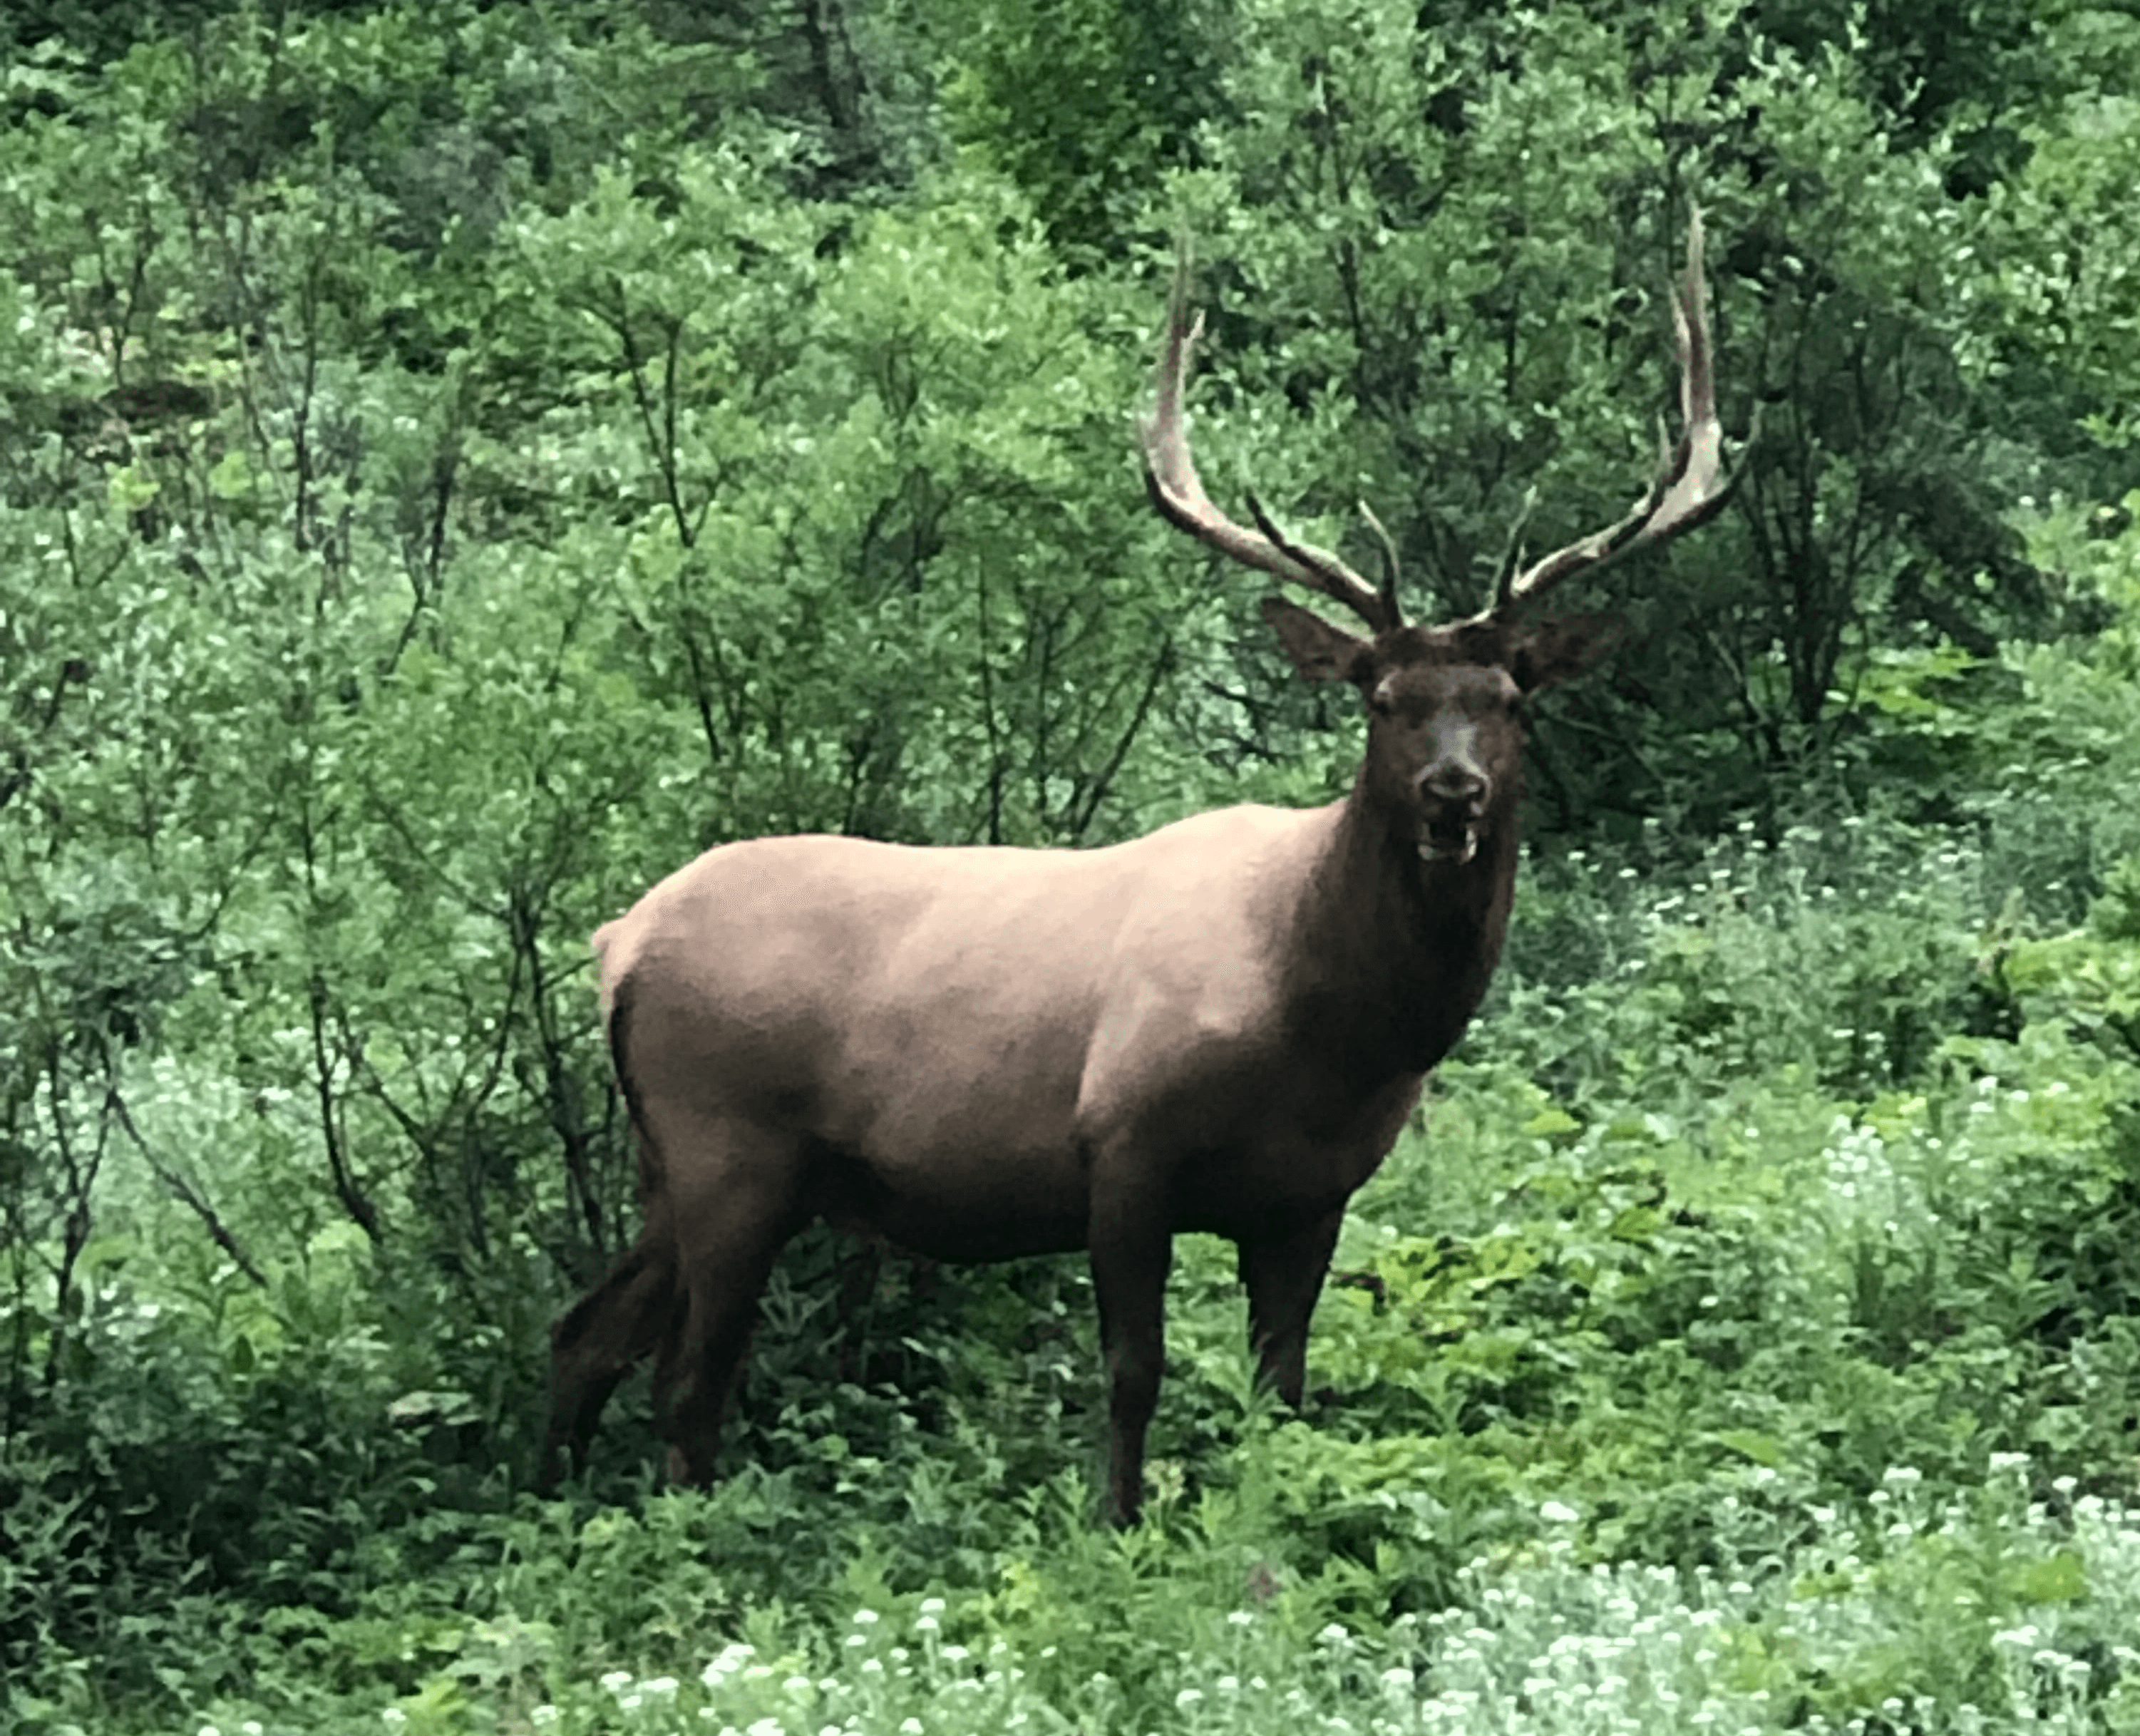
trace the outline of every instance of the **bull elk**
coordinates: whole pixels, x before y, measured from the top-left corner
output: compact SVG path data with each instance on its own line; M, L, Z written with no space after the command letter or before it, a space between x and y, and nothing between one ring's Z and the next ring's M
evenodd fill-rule
M711 849L595 933L609 1046L641 1147L644 1227L634 1248L556 1327L545 1485L567 1451L582 1465L602 1407L627 1369L654 1352L675 1478L709 1482L723 1411L778 1250L813 1217L865 1229L935 1258L977 1261L1087 1250L1110 1385L1110 1511L1122 1523L1138 1514L1146 1435L1161 1379L1163 1296L1176 1232L1210 1231L1235 1242L1261 1379L1298 1406L1308 1325L1349 1199L1389 1152L1434 1066L1465 1030L1495 971L1514 899L1525 701L1596 661L1611 637L1612 617L1529 619L1527 607L1554 583L1705 522L1725 498L1697 217L1676 304L1683 432L1641 501L1621 521L1524 568L1512 552L1483 613L1449 625L1406 625L1387 536L1380 584L1280 532L1251 498L1253 530L1220 514L1198 479L1182 420L1192 329L1177 275L1154 410L1140 428L1151 497L1166 519L1234 560L1342 604L1371 630L1359 637L1275 594L1260 607L1302 676L1357 686L1370 711L1365 761L1345 799L1307 812L1243 805L1195 816L1131 842L1088 850L906 847L840 836L773 837Z

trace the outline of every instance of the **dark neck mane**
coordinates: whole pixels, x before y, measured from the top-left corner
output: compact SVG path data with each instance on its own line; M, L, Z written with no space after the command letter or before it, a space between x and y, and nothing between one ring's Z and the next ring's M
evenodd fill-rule
M1454 1046L1484 997L1501 952L1512 905L1519 849L1518 792L1508 789L1495 802L1480 826L1476 850L1469 863L1421 860L1410 832L1396 829L1357 791L1333 810L1328 853L1303 909L1301 937L1308 947L1308 998L1335 1027L1325 1034L1346 1045L1365 1073L1385 1076L1427 1072Z

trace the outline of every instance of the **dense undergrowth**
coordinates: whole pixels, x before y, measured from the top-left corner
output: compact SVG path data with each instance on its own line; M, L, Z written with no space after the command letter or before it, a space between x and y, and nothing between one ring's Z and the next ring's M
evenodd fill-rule
M1316 1326L1307 1415L1285 1416L1253 1391L1226 1251L1187 1238L1177 1269L1149 1522L1126 1537L1093 1528L1098 1383L1087 1281L1072 1261L960 1273L889 1262L858 1291L851 1248L802 1247L775 1286L727 1483L709 1496L652 1488L650 1438L623 1405L590 1483L547 1503L521 1487L533 1415L483 1428L475 1345L416 1390L354 1236L327 1236L256 1296L214 1261L111 1264L81 1326L126 1348L134 1378L79 1422L93 1463L13 1459L4 1619L16 1718L76 1728L643 1729L2123 1729L2134 1712L2140 1516L2128 1510L2140 1430L2140 1299L2128 1252L2140 1193L2140 1050L2132 1040L2133 869L2119 869L2083 927L2039 937L1986 883L1980 853L1893 828L1846 824L1721 846L1676 873L1572 857L1534 864L1497 1006L1441 1075L1426 1119L1356 1205ZM534 1398L525 1343L498 1346L495 1378Z
M1621 0L1427 8L1396 0L810 0L807 5L37 3L8 15L0 126L0 1729L75 1733L861 1734L2140 1730L2140 551L2129 424L2140 29L2082 4L1862 8L1723 0L1674 29ZM1357 764L1357 720L1291 681L1234 587L1145 509L1129 431L1183 227L1212 316L1195 409L1215 493L1258 480L1290 524L1335 544L1361 492L1396 527L1418 612L1470 611L1529 499L1540 548L1624 510L1670 367L1662 285L1695 198L1708 215L1720 398L1732 445L1767 407L1730 509L1687 543L1583 586L1639 629L1612 668L1553 697L1534 733L1532 851L1493 997L1345 1229L1296 1417L1254 1389L1230 1251L1182 1239L1143 1525L1096 1526L1104 1422L1090 1281L1076 1259L952 1270L813 1232L778 1271L716 1490L663 1490L643 1380L621 1392L588 1476L550 1501L530 1493L550 1322L628 1235L633 1158L590 1006L585 935L656 876L713 840L801 829L922 841L1091 844L1232 800L1325 800Z

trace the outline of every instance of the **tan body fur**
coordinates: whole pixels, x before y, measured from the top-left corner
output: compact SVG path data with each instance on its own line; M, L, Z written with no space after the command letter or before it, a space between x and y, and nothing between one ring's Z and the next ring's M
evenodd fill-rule
M793 1231L817 1217L954 1261L1090 1249L1116 1389L1112 1509L1136 1512L1144 1428L1157 1386L1164 1282L1175 1231L1210 1230L1237 1242L1264 1375L1293 1404L1302 1396L1307 1326L1347 1198L1381 1163L1490 976L1512 890L1514 824L1497 826L1465 868L1421 862L1413 816L1396 838L1355 799L1308 813L1244 807L1195 817L1131 843L1087 852L915 848L827 836L763 839L714 849L662 883L596 937L614 1053L644 1147L641 1241L615 1274L560 1324L551 1453L582 1453L603 1400L631 1360L659 1349L659 1384L675 1394L672 1469L686 1481L709 1479L720 1413L771 1261Z
M634 980L630 1064L641 1096L715 1122L731 1117L807 1140L827 1159L822 1186L866 1189L869 1209L843 1210L915 1251L949 1260L1076 1251L1086 1247L1091 1153L1128 1126L1159 1129L1185 1153L1171 1181L1176 1227L1237 1234L1248 1202L1302 1205L1349 1194L1378 1163L1418 1094L1419 1074L1401 1071L1364 1114L1345 1078L1321 1081L1303 1068L1284 1010L1313 989L1313 974L1283 946L1288 930L1313 920L1297 905L1311 852L1342 814L1243 809L1200 816L1131 843L1091 852L915 849L832 837L764 839L711 852L654 889L631 913L598 933L606 996ZM1200 943L1185 959L1175 941L1187 932Z

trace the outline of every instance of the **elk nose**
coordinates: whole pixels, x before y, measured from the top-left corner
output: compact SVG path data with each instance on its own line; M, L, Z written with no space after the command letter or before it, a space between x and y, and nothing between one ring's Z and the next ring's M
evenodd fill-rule
M1490 786L1485 774L1475 767L1450 760L1432 766L1421 777L1421 786L1426 795L1453 806L1461 805L1474 813L1483 811Z

